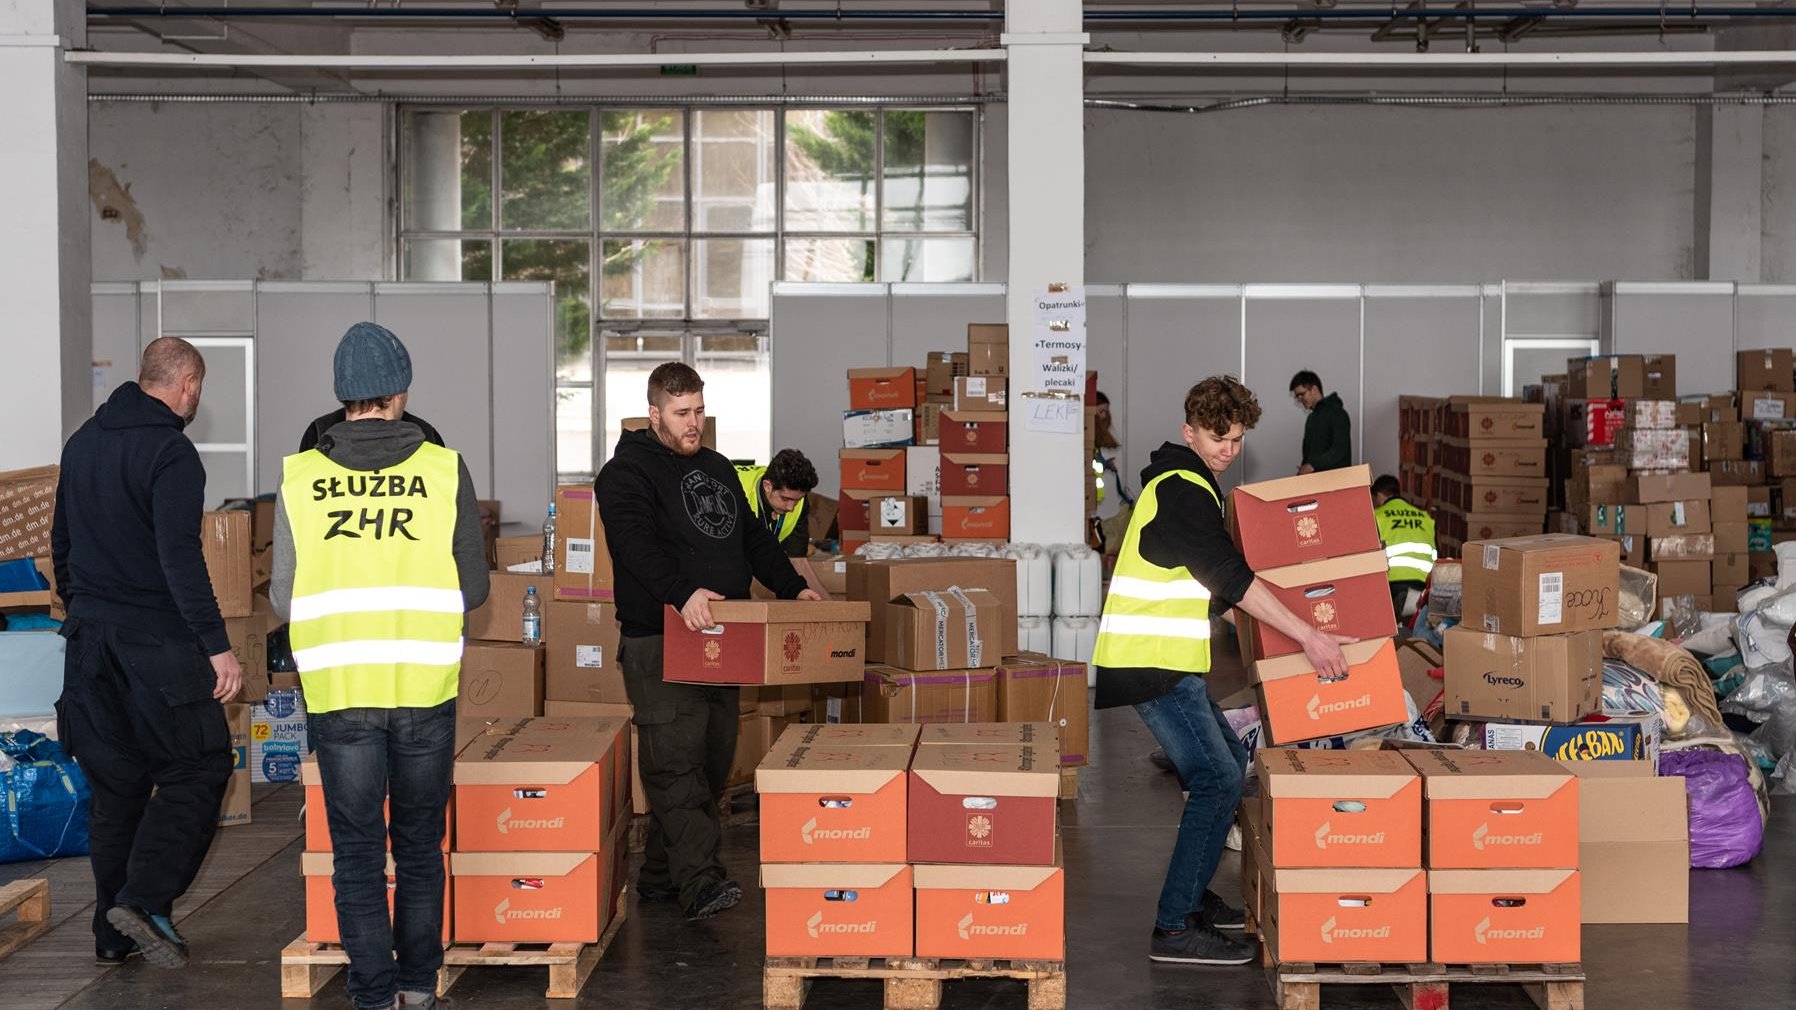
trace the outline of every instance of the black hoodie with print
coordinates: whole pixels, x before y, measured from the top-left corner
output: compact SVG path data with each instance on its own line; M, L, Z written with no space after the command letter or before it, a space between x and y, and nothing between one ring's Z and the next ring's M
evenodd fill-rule
M625 431L595 482L596 497L614 570L616 604L624 636L639 637L663 634L663 605L681 608L700 587L733 599L748 598L751 581L757 579L782 599L792 599L807 588L773 534L753 514L732 464L716 451L702 447L696 455L681 456L662 444L649 430Z

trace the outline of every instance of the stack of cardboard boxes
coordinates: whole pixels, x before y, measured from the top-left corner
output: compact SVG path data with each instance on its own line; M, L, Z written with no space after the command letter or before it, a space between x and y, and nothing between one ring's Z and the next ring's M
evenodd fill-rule
M1002 324L971 324L968 328L968 373L955 378L951 410L942 411L940 430L941 462L940 486L944 539L1007 542L1010 537L1008 350L1008 327Z
M1742 427L1743 459L1727 468L1710 467L1718 485L1724 479L1745 483L1748 489L1749 543L1748 573L1751 579L1776 576L1774 544L1793 535L1783 530L1796 515L1796 465L1791 455L1796 446L1790 430L1796 421L1796 381L1792 375L1792 351L1782 348L1739 351L1736 355L1736 411Z
M1437 545L1443 555L1454 556L1466 540L1539 532L1544 528L1548 479L1544 406L1515 400L1479 397L1451 397L1439 414L1442 434L1437 445L1439 457L1434 486Z
M1401 394L1399 398L1398 457L1400 461L1397 477L1405 498L1414 506L1432 512L1436 496L1436 477L1439 461L1439 439L1444 437L1442 412L1448 403L1444 398ZM1437 530L1441 523L1437 518Z

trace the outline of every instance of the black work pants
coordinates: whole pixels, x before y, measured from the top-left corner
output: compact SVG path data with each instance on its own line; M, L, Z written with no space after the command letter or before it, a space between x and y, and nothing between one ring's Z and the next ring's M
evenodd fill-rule
M221 802L234 767L229 729L222 705L211 697L217 680L208 658L193 638L162 636L91 619L69 619L61 632L67 640L64 692L57 706L60 740L91 782L92 802L89 817L90 852L97 893L94 928L99 945L117 950L131 942L107 923L104 915L115 905L127 905L153 915L166 915L196 877L215 833Z
M721 859L721 822L718 802L726 784L738 734L739 687L669 683L662 680L663 636L625 637L619 650L626 690L634 710L640 772L651 816L639 886L676 888L682 905L691 906L706 885L726 878Z

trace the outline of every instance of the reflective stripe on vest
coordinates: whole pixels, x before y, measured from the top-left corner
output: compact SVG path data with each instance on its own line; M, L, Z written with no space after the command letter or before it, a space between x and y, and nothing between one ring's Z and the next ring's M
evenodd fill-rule
M736 471L750 506L752 514L761 519L764 507L761 483L765 476L766 467L750 465L737 465ZM783 544L799 526L806 503L802 500L782 517L776 537Z
M1213 487L1195 472L1172 470L1149 481L1137 502L1119 552L1099 628L1093 659L1094 665L1115 668L1153 668L1202 674L1210 671L1210 592L1184 567L1164 568L1147 561L1139 552L1140 533L1157 515L1159 485L1169 478L1178 477L1199 485L1222 505Z
M351 708L433 707L456 697L462 653L465 604L453 551L459 484L459 456L453 451L427 443L403 462L374 473L344 468L315 449L284 459L281 500L294 539L295 565L289 632L295 663L301 674L309 712L325 712Z
M1437 559L1434 522L1430 514L1394 497L1374 511L1380 539L1385 546L1389 582L1416 582L1428 580Z

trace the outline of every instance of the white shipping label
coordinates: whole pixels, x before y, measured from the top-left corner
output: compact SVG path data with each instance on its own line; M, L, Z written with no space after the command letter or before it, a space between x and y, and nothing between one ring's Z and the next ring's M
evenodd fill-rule
M1671 511L1671 519L1672 525L1680 527L1686 525L1688 521L1685 504L1683 501L1673 503Z
M968 398L983 398L987 396L987 381L985 376L971 377L966 379L966 390Z
M1483 547L1482 567L1487 570L1498 570L1500 561L1500 548L1494 544L1488 544Z
M587 669L597 669L604 667L604 647L600 645L576 645L576 667Z
M826 723L837 724L843 722L843 699L839 697L831 697L826 700Z
M1781 398L1754 398L1753 403L1753 418L1757 420L1778 420L1784 418L1784 404Z
M1563 572L1549 572L1540 574L1538 581L1538 608L1537 623L1544 625L1561 623L1563 616Z
M578 574L589 574L594 572L594 558L595 540L589 539L566 538L566 556L564 568L566 572Z

